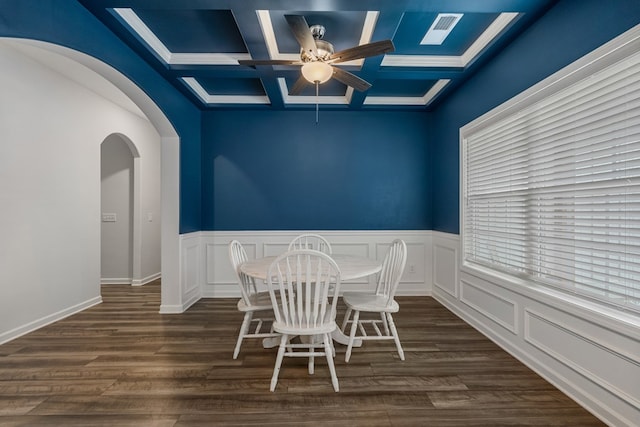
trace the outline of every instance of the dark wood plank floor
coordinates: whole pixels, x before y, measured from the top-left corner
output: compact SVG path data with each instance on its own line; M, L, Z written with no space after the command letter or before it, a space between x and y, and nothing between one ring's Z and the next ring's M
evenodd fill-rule
M307 374L306 359L285 358L276 393L268 392L276 349L264 350L258 340L246 340L237 361L231 358L242 315L235 308L236 299L204 299L181 315L159 315L159 281L142 287L111 285L102 288L104 303L0 346L0 426L192 426L237 425L494 426L500 425L589 426L603 425L596 418L429 297L399 298L401 310L395 318L407 359L400 361L392 343L369 343L354 352L349 364L344 363L345 346L337 345L336 369L340 382L340 393L334 393L325 360L317 360L315 376Z

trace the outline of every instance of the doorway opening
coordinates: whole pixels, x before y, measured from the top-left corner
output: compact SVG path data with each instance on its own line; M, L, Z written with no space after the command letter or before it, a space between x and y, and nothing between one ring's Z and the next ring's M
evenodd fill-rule
M133 284L134 280L141 281L139 264L140 258L140 243L139 216L139 208L139 191L133 190L139 184L134 171L134 160L140 156L136 148L129 139L116 134L110 134L101 144L101 284Z

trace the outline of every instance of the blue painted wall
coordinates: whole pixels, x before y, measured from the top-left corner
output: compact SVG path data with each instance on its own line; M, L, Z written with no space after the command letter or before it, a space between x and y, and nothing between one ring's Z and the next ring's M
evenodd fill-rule
M203 114L203 230L370 230L385 229L422 230L431 228L432 157L430 144L428 114L421 112L345 112L320 110L320 124L315 125L315 111L249 112L245 111L209 112Z
M177 90L158 75L158 73L138 57L100 22L84 8L76 2L55 0L0 0L0 37L10 37L32 39L58 44L93 56L110 65L126 76L144 90L164 112L175 128L180 138L181 171L180 176L180 233L201 230L201 180L200 161L201 155L200 136L200 111Z
M458 131L460 127L640 22L640 0L562 0L459 89L433 113L320 111L320 126L314 125L314 113L310 111L253 111L201 112L176 89L165 81L77 2L52 0L0 0L0 36L29 38L59 44L91 55L113 66L146 91L165 113L181 137L180 206L180 233L201 230L340 229L429 229L457 233L459 229L459 150ZM294 200L294 196L307 188L314 188L314 194Z
M640 0L561 0L528 30L505 49L461 87L433 113L434 132L433 137L434 175L433 230L455 233L459 233L459 128L617 36L640 22Z

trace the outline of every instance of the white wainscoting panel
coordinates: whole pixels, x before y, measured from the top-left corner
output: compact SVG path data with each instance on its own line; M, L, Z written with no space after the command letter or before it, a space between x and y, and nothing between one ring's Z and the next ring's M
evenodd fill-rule
M276 256L287 251L288 249L288 242L280 243L262 242L263 247L262 256Z
M640 319L625 314L618 317L577 302L570 295L560 296L542 288L507 281L503 278L461 264L459 236L433 231L433 296L441 303L549 381L607 424L613 426L638 426L640 418Z
M495 324L499 325L513 334L517 334L517 306L516 302L501 295L499 288L494 288L489 284L478 283L477 285L461 279L460 284L460 301L492 320Z
M333 253L348 254L361 256L371 258L376 258L376 253L380 253L380 249L378 246L375 252L369 243L354 243L338 242L334 243L330 242ZM345 289L352 290L360 288L361 290L364 285L368 289L372 288L373 278L369 277L363 277L365 278L355 279L348 282L343 282L342 288L343 292ZM354 287L354 283L361 286Z
M614 395L621 396L635 407L640 408L640 350L637 343L624 336L620 336L618 342L614 343L603 340L604 332L600 326L591 323L577 322L568 322L564 319L556 318L548 313L543 314L534 310L525 310L524 339L531 345L594 382ZM618 368L612 370L613 365Z
M237 280L236 276L229 259L228 242L212 241L203 238L203 244L205 251L205 262L203 268L203 276L205 280L204 284L216 284L210 287L203 286L203 297L220 297L239 296ZM242 243L249 259L255 258L258 251L258 245L255 243Z
M200 287L202 258L201 241L199 233L190 233L181 235L181 247L180 251L181 255L181 299L183 311L199 300L201 296L201 285Z
M408 253L407 265L397 295L431 295L432 260L431 249L431 231L384 231L215 231L198 233L203 255L199 269L202 280L200 284L202 297L239 297L236 280L230 265L227 249L230 240L238 239L246 249L249 258L278 255L286 251L289 243L294 237L304 232L320 233L330 241L334 253L359 255L382 260L392 240L399 237L407 243ZM351 290L374 289L374 277L345 282L343 283L342 290ZM194 267L190 263L189 270Z
M433 286L445 292L457 300L459 294L458 289L458 261L459 259L458 250L459 245L457 236L453 237L445 233L433 232L433 267L434 271Z

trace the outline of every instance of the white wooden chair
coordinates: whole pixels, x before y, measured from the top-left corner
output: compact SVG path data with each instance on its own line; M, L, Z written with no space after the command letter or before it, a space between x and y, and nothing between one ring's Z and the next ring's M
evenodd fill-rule
M328 255L317 250L301 249L287 252L277 257L268 270L267 283L275 316L273 329L282 334L270 387L271 392L275 390L283 357L308 357L308 374L314 374L314 360L316 356L325 356L330 371L334 391L340 390L333 360L334 352L331 333L338 328L335 320L337 297L340 286L340 271L334 260ZM291 336L301 336L301 344L290 343ZM319 352L318 347L324 349Z
M247 255L241 243L236 240L232 240L229 245L229 255L231 263L236 274L237 279L241 292L241 297L236 305L239 311L245 313L236 344L233 355L233 359L237 358L244 338L266 338L279 336L279 333L274 333L272 329L267 332L262 330L265 322L273 322L273 316L271 300L268 291L259 292L254 279L242 273L239 269L240 264L247 260ZM263 312L268 317L253 318L255 312ZM256 322L255 329L251 324Z
M307 234L302 234L296 237L291 241L289 245L288 250L309 249L317 250L324 253L331 255L332 253L332 248L330 244L327 239L320 235L311 233L305 233Z
M359 292L345 292L342 297L347 308L341 329L346 334L346 325L351 324L348 345L345 356L345 362L349 361L355 339L368 340L394 340L401 360L404 360L404 354L393 319L392 314L399 311L399 305L394 299L397 288L406 263L406 255L407 251L405 242L397 238L392 243L386 255L379 276L375 293ZM360 319L360 312L379 313L381 319ZM369 325L369 332L376 332L368 336L366 325ZM349 318L353 312L353 319Z

